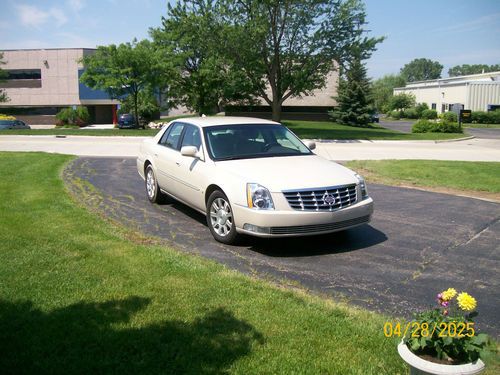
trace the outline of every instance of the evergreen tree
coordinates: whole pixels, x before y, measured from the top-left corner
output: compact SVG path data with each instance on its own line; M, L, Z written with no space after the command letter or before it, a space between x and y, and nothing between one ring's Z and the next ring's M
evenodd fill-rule
M342 124L361 127L365 127L369 126L371 116L374 112L373 99L371 93L370 81L367 77L367 72L365 67L360 58L355 58L346 73L345 78L341 78L339 82L338 95L335 99L337 100L338 106L334 111L330 112L331 117L337 122Z

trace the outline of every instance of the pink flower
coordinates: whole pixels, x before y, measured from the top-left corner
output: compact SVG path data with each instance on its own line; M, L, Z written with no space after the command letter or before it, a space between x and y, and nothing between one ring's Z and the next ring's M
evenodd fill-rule
M448 314L448 310L444 310L443 313L443 315L447 316Z

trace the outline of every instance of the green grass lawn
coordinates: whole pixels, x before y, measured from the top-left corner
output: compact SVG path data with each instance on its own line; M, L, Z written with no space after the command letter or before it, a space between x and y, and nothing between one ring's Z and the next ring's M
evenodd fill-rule
M0 368L2 373L155 373L215 374L224 372L244 374L382 374L404 374L406 370L396 351L396 340L385 338L382 329L385 317L296 291L286 290L240 274L213 262L175 251L139 234L104 221L76 204L67 193L60 177L61 170L71 157L38 153L0 153L0 245Z
M460 191L479 192L491 193L500 197L500 162L473 162L451 161L417 160L383 160L381 161L351 161L346 164L365 176L369 181L393 185L411 185L420 187L443 188L452 189Z
M454 134L432 133L408 134L392 130L377 126L370 128L360 128L342 125L331 122L305 121L283 121L283 123L295 132L300 138L319 139L338 139L342 140L349 139L380 140L439 140L460 138L466 136L463 134ZM155 129L50 129L33 129L29 130L4 130L0 132L0 135L64 135L109 136L153 136L159 131Z
M466 128L491 128L500 129L500 124L463 124L463 127Z
M466 134L426 133L421 133L409 134L384 128L379 126L375 126L371 128L361 128L341 125L331 122L297 121L284 121L283 123L287 126L301 138L318 139L337 139L341 140L350 139L379 140L439 140L460 138L466 136Z
M110 129L84 129L54 128L52 129L29 129L31 130L14 129L4 130L0 131L0 135L62 135L97 136L154 136L160 129L120 129L116 128Z
M214 374L224 373L249 374L407 374L406 369L396 351L397 340L383 337L383 324L388 318L337 302L312 296L300 290L288 290L245 276L216 263L167 248L153 239L103 220L76 204L66 191L60 176L62 168L72 158L64 155L36 153L0 153L0 225L0 370L7 374L74 373L158 374L169 373ZM499 369L495 358L486 373L492 374Z

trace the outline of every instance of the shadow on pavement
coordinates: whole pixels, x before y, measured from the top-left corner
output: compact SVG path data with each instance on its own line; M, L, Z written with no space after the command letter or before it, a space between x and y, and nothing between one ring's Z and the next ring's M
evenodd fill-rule
M369 225L362 225L362 226L342 231L324 235L316 236L295 237L285 238L272 238L270 239L246 237L240 245L247 247L250 250L272 257L303 257L318 256L328 254L336 254L354 251L370 247L381 243L387 240L387 236L382 232Z

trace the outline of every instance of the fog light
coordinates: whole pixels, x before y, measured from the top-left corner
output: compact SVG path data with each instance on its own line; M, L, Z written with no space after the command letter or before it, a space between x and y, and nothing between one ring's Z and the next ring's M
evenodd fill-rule
M263 234L269 234L270 232L270 228L268 227L262 227L251 224L246 223L243 225L243 229L248 231L251 232Z

